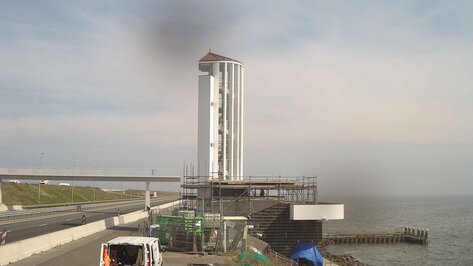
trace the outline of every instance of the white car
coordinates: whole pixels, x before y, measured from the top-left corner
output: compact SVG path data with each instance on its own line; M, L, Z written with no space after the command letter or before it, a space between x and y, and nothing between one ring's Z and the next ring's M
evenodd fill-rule
M48 180L42 180L41 179L40 184L48 185L50 181Z
M163 266L163 254L164 250L162 247L158 238L150 237L140 237L131 236L127 237L118 237L107 242L101 245L100 260L100 266L109 265L121 265L126 266L130 265L141 266Z
M59 186L70 186L70 183L59 183Z
M18 184L21 182L18 180L9 180L9 183L13 183Z

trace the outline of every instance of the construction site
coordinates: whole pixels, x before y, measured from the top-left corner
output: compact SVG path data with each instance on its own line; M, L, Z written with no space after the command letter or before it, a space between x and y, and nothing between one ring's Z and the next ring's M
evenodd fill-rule
M174 210L173 216L158 215L156 219L158 237L172 249L179 251L187 251L224 254L239 252L252 247L279 260L284 260L292 254L295 245L302 240L309 240L319 244L322 240L322 221L334 217L315 217L311 220L301 219L298 208L300 206L336 207L341 208L340 204L318 203L317 188L317 177L313 176L296 178L292 177L249 177L242 180L231 181L227 180L214 180L203 183L199 182L200 177L192 175L192 164L184 168L185 173L182 185L182 202L180 207Z
M169 215L160 214L154 217L154 229L160 240L172 250L200 253L225 254L240 254L241 260L268 260L277 265L292 265L296 261L289 259L299 241L308 241L314 245L322 242L322 221L344 218L344 204L319 202L317 176L288 177L284 176L244 176L243 161L243 122L244 68L240 61L216 54L210 51L199 62L199 70L206 73L199 76L198 133L198 153L197 164L184 164L183 169L181 204Z

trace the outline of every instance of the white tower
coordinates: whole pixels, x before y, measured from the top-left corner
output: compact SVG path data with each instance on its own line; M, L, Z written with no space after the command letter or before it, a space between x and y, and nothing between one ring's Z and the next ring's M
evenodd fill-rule
M199 70L208 74L199 76L198 107L198 173L200 178L199 182L206 182L211 179L230 180L241 180L243 176L243 80L244 72L242 62L210 52L199 60Z

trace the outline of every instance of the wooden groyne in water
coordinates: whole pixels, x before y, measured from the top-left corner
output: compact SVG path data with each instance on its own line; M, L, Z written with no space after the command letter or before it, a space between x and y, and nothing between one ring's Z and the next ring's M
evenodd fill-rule
M428 229L423 229L411 227L405 227L402 229L397 229L393 232L372 232L352 234L342 233L324 234L322 243L325 245L336 244L353 244L376 243L400 243L400 242L416 244L424 244L424 245L428 243Z

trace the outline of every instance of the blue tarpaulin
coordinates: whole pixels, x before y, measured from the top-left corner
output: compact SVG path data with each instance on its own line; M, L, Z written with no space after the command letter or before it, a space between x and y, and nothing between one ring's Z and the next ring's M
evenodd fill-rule
M323 258L319 251L317 249L315 245L312 241L301 241L296 244L293 253L291 256L291 259L296 261L299 259L304 259L312 266L323 266Z

